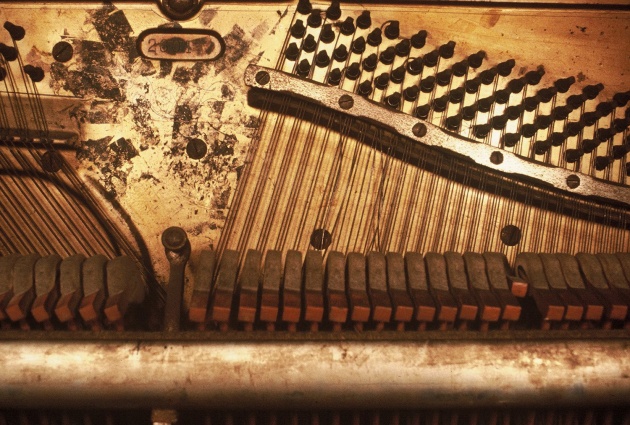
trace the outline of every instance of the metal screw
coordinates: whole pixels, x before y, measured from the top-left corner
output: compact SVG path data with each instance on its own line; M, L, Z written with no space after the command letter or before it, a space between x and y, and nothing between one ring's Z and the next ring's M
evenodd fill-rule
M164 247L169 250L174 251L180 250L186 246L188 240L186 232L180 227L173 226L166 229L162 234L161 241Z
M167 3L168 7L177 12L182 14L187 12L195 6L195 1L193 0L168 0Z
M347 110L353 107L354 103L352 96L345 94L340 97L338 102L340 107L345 110Z
M268 72L264 71L260 71L256 74L255 78L256 82L260 85L264 85L268 84L270 80L270 76Z
M569 176L568 176L566 180L566 183L569 188L573 189L577 188L580 184L580 180L579 176L573 174Z
M506 225L501 231L500 236L501 240L505 245L509 246L513 246L519 243L521 238L521 230L517 226L513 225Z
M413 134L417 137L423 137L425 136L427 132L427 128L425 124L418 122L413 126L412 130Z
M71 44L64 41L56 43L53 47L52 52L53 57L56 61L64 63L68 61L72 58L73 54L73 48Z
M207 144L202 140L197 138L189 141L186 147L186 151L188 155L191 159L201 159L206 155L207 151Z
M58 152L50 150L44 153L41 158L42 169L47 172L54 173L58 172L62 167L63 163L61 158Z
M493 164L497 165L502 163L503 161L503 155L502 153L498 151L495 151L491 153L490 160Z

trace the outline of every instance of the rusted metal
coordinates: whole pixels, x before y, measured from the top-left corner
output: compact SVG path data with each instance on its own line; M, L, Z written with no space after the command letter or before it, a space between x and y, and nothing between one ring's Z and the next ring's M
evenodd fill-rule
M433 341L246 341L234 342L165 340L37 341L3 341L0 353L0 407L54 407L155 408L239 408L290 409L311 408L409 408L515 406L627 405L630 401L630 341L626 338L617 339L555 340Z
M462 137L453 133L449 133L428 122L421 122L426 128L426 135L418 131L418 118L384 108L356 94L348 94L337 88L323 85L287 74L283 72L251 64L245 72L245 83L249 86L283 93L313 102L339 112L345 113L347 108L340 105L339 100L343 94L346 98L346 105L352 99L352 115L358 119L363 119L389 129L412 140L431 146L444 149L454 154L468 158L477 164L516 177L536 181L540 184L549 185L563 191L589 197L630 205L630 188L610 183L585 175L579 175L580 185L574 185L574 172L558 167L550 167L506 151L500 152L503 157L502 161L496 161L497 148ZM262 71L268 72L270 78L266 84L259 83L255 76Z
M164 320L164 328L168 331L178 331L181 319L181 312L182 298L185 276L185 268L191 252L191 247L185 231L178 227L169 227L162 234L162 243L165 248L165 253L170 265L170 271Z

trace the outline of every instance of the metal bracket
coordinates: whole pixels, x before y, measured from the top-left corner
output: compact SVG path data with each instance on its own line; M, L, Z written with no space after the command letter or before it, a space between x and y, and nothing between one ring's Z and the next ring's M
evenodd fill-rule
M411 140L429 146L437 147L466 158L477 164L510 176L553 187L564 192L615 203L620 203L630 206L630 187L611 182L607 182L593 177L561 168L543 164L498 148L462 137L457 134L448 132L432 124L395 110L388 109L355 93L351 93L276 70L250 64L245 73L245 82L248 86L287 94L372 123L390 130Z

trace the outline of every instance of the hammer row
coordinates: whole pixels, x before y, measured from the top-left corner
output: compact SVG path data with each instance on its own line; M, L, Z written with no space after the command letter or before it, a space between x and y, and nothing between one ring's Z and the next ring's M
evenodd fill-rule
M567 327L576 322L583 327L596 325L607 327L626 322L630 300L627 295L630 275L630 254L521 254L516 260L516 275L502 253L448 253L407 254L371 252L367 254L328 252L325 262L320 251L308 251L304 256L298 251L288 251L283 261L281 251L268 251L264 256L260 251L249 250L242 261L239 251L226 250L217 265L216 252L206 250L200 255L188 317L199 329L216 326L223 329L285 328L289 330L304 329L316 330L321 328L339 330L346 327L379 329L446 328L507 328L510 322L530 326L534 323L543 327ZM526 323L522 316L534 320Z
M136 264L130 257L123 256L108 260L103 254L87 258L79 254L63 259L57 255L41 256L37 254L20 255L12 254L0 257L0 322L3 328L11 328L16 325L25 330L34 327L80 329L85 325L94 330L99 329L106 324L118 329L123 328L125 314L133 304L140 304L145 296L145 287L141 273Z

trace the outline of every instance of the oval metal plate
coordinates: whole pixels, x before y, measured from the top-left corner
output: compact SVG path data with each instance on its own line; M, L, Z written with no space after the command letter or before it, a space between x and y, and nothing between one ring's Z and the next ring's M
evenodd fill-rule
M143 31L138 38L137 43L137 47L141 55L149 59L193 61L199 60L212 61L218 59L223 55L225 48L225 43L222 37L216 32L212 30L177 28L165 28L163 29L151 29Z

